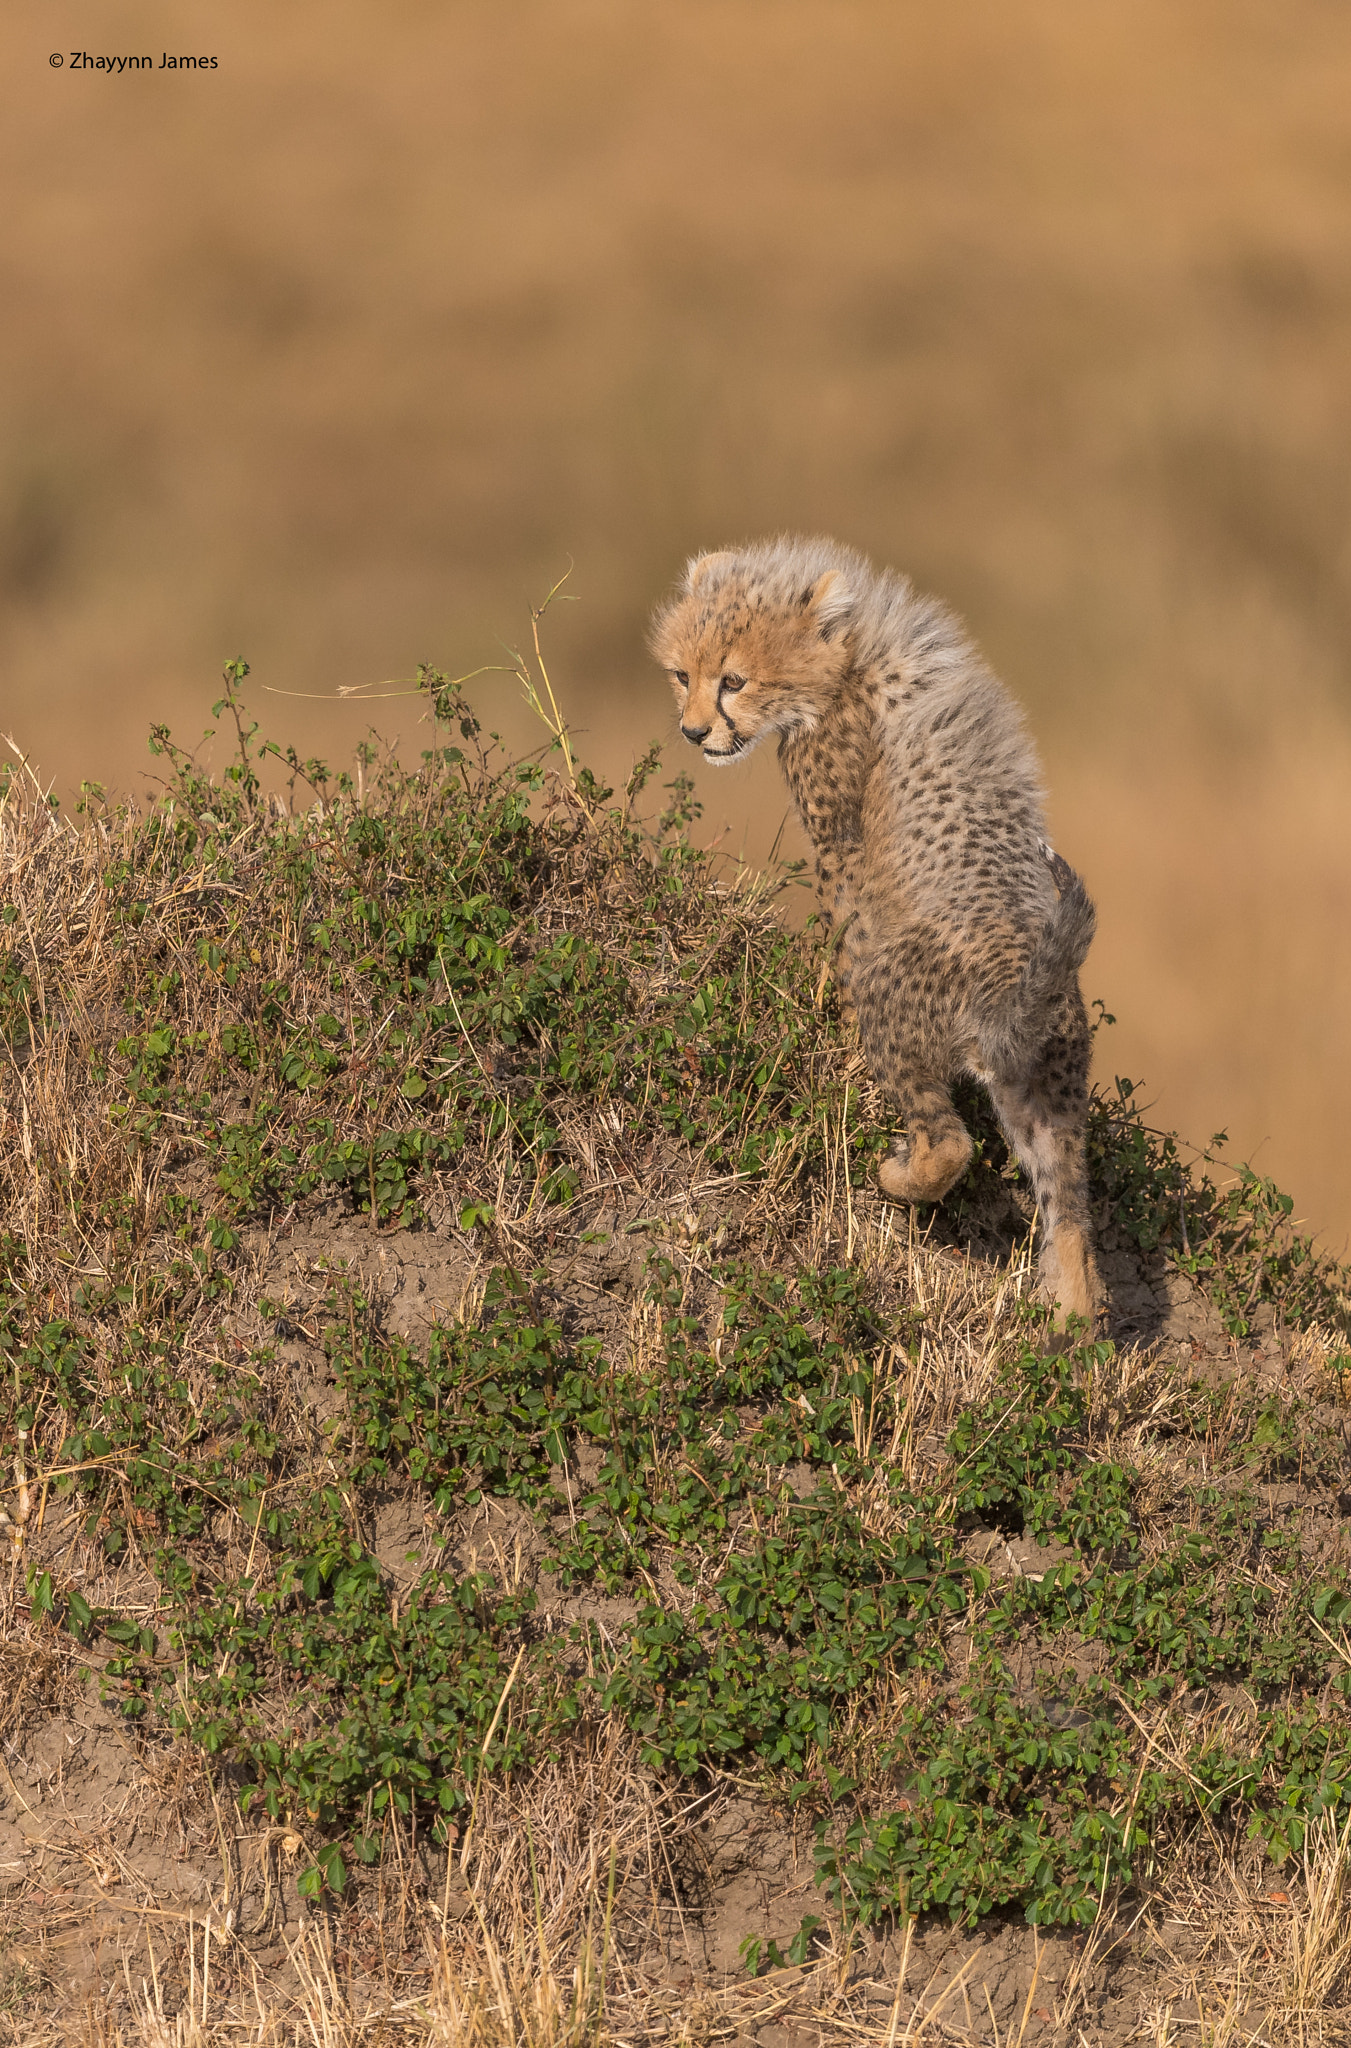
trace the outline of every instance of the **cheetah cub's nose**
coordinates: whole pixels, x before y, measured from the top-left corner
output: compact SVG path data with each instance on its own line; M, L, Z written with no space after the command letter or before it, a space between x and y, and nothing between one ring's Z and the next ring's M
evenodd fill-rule
M701 744L707 737L711 729L711 725L705 725L699 728L689 728L682 723L681 730L684 737L693 744Z

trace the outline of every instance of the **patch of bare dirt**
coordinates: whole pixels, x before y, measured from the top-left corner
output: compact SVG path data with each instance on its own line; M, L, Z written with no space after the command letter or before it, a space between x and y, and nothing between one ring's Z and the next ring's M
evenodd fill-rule
M531 1841L545 1912L558 1907L570 1885L589 1887L593 1905L607 1896L615 1980L632 2007L631 2040L726 2040L768 2048L835 2048L835 2043L908 2039L922 2023L933 2039L1001 2048L1013 2040L1123 2048L1168 2007L1178 2025L1213 2024L1222 1982L1213 1940L1159 1907L1130 1923L1109 1915L1092 1931L1039 1930L997 1915L972 1932L934 1917L844 1935L825 1918L808 1964L746 1972L747 1937L787 1950L805 1915L821 1914L808 1833L756 1798L726 1788L672 1795L615 1759L577 1784L565 1822ZM360 1872L340 1910L316 1910L295 1896L294 1875L301 1843L292 1831L245 1820L217 1799L187 1749L151 1748L70 1674L77 1696L48 1714L35 1707L19 1740L7 1743L0 1814L0 1980L26 1983L46 2041L60 2016L97 2011L104 2026L129 2025L138 2012L132 1988L153 1982L167 2011L210 1969L213 2005L242 2007L250 1987L265 1983L270 2006L303 2005L320 1953L353 2023L433 1979L437 1956L473 1931L477 1913L525 1846L532 1800L504 1835L505 1809L487 1804L477 1824L491 1835L467 1877L457 1857L407 1837L377 1874ZM1265 1912L1267 1953L1290 1903L1246 1899L1247 1922ZM556 1782L542 1789L541 1806L558 1814ZM407 1527L395 1516L387 1529L400 1544ZM11 2013L12 2039L30 2038Z

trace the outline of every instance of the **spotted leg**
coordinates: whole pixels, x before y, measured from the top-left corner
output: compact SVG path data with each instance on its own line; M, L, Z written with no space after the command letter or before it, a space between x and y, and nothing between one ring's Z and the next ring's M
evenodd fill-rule
M993 1104L1013 1151L1029 1175L1040 1213L1042 1247L1038 1273L1038 1295L1056 1305L1058 1326L1071 1314L1093 1321L1101 1291L1093 1248L1085 1144L1091 1034L1077 987L1053 1001L1048 1022L1051 1027L1033 1059L1020 1072L992 1077L989 1083Z

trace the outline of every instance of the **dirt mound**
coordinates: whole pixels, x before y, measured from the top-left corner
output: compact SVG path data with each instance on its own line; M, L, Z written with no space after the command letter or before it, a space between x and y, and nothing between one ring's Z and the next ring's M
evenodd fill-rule
M769 885L695 850L687 783L648 827L633 818L650 757L619 802L567 758L560 778L490 753L452 684L424 676L439 740L417 773L366 759L360 783L293 762L305 809L265 798L242 716L238 773L213 783L175 748L165 804L70 831L18 785L1 804L0 1419L5 1443L0 2003L19 2038L276 2039L656 2040L890 2038L924 2025L1003 2045L1037 2028L1091 2041L1146 2024L1171 2043L1184 2013L1333 2012L1343 1964L1333 1930L1351 1835L1351 1726L1346 1707L1345 1275L1294 1230L1271 1182L1185 1158L1122 1087L1093 1103L1089 1159L1111 1301L1106 1324L1064 1345L1029 1298L1035 1219L981 1096L962 1102L977 1148L964 1184L930 1217L886 1205L874 1178L889 1119L806 940L778 923Z

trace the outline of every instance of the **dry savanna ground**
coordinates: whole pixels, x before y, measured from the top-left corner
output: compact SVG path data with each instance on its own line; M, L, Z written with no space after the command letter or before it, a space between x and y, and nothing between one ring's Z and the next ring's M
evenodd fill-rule
M1116 1089L1095 1102L1090 1152L1109 1306L1103 1325L1057 1347L1031 1297L1036 1218L978 1095L966 1104L980 1148L964 1185L933 1214L888 1209L872 1178L888 1115L835 1008L814 939L784 914L792 886L697 850L691 786L651 756L619 791L596 781L564 735L524 765L488 748L456 689L424 676L427 754L413 770L371 749L347 771L258 756L232 675L220 721L237 743L231 772L209 777L162 733L160 802L67 818L21 773L0 793L0 1508L0 2030L15 2043L751 2044L1308 2043L1343 2039L1351 2006L1351 1719L1347 1275L1299 1234L1270 1180L1190 1155Z

